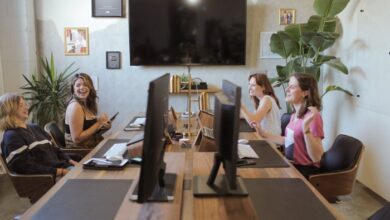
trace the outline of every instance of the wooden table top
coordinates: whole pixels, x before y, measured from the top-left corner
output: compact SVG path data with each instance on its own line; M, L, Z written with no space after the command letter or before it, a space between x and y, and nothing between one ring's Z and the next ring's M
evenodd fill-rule
M135 202L129 201L130 194L132 193L138 181L140 169L139 167L126 167L125 169L117 171L99 170L84 170L81 163L92 157L104 144L109 139L129 139L138 132L136 131L124 131L123 129L133 117L129 117L116 131L114 131L83 159L80 163L58 182L38 201L29 209L23 214L22 219L30 219L64 184L67 179L131 179L135 180L125 196L116 216L115 219L202 219L258 219L250 200L249 197L239 198L226 197L212 198L198 198L193 196L192 185L192 179L194 175L209 175L213 162L213 153L204 152L194 152L194 148L182 148L176 141L171 145L167 146L164 160L167 165L167 172L178 173L175 192L175 201L164 203L160 202L139 204ZM320 200L338 219L342 218L338 212L319 194L293 166L286 168L252 168L238 169L238 173L241 177L248 178L301 178L305 183L315 194ZM254 133L240 133L239 138L244 138L250 140L257 140L262 138ZM282 157L280 152L275 150Z

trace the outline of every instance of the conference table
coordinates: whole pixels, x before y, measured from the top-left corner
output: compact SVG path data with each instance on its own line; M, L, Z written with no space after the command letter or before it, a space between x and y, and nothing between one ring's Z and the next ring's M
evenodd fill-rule
M174 201L168 202L157 202L137 203L129 199L134 190L139 177L140 167L135 165L130 165L121 170L95 170L83 169L83 162L94 156L99 150L114 140L126 141L141 131L124 131L124 127L135 117L131 116L115 129L109 133L105 139L65 176L60 179L47 193L24 213L21 219L48 219L55 216L55 219L70 219L74 216L84 216L83 219L192 219L268 219L255 207L253 197L193 197L193 177L198 175L205 176L209 175L214 159L214 152L196 152L194 147L183 147L175 141L166 147L164 159L167 165L166 173L177 173ZM299 180L315 197L330 216L323 219L344 219L341 215L310 184L282 155L270 142L273 151L289 166L285 167L259 168L238 168L238 175L248 181L260 179L265 180ZM251 140L261 140L262 138L254 132L240 132L239 137ZM71 183L81 183L85 184L83 188L72 191ZM88 194L95 186L105 189ZM82 205L78 208L71 205L76 203ZM92 198L83 198L84 193ZM104 199L100 196L106 192ZM223 173L222 167L218 173ZM113 187L115 184L119 184L117 188ZM78 201L86 199L85 203ZM110 204L110 207L105 207L105 204ZM305 207L301 207L304 213ZM122 187L122 192L119 191Z

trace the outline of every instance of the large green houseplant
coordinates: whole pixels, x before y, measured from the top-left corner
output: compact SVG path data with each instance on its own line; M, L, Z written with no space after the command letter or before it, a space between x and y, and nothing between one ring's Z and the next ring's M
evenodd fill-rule
M20 88L26 90L23 94L30 104L30 111L33 115L33 121L38 123L40 126L44 126L47 122L54 121L61 124L61 120L63 119L66 108L66 100L69 96L70 92L69 83L69 77L76 72L78 68L74 70L70 71L70 69L74 64L74 62L67 66L64 71L58 73L55 67L53 55L51 53L50 64L47 58L40 58L41 71L36 74L31 75L31 79L24 75L23 76L27 83Z
M325 50L331 47L341 35L337 31L336 26L338 22L336 15L340 13L348 4L350 0L314 0L314 9L317 14L310 17L307 23L287 25L284 30L278 32L272 35L270 43L271 51L279 55L285 59L285 65L280 65L276 66L277 74L276 78L271 79L275 87L282 86L284 90L291 74L298 72L303 73L313 74L315 78L319 81L321 72L321 66L326 64L344 74L348 74L348 68L337 57L324 54ZM337 85L328 85L323 95L330 91L342 91L349 95L353 94Z

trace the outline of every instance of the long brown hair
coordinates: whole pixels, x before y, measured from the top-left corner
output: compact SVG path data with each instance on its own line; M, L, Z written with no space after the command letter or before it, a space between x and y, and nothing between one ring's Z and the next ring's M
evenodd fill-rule
M303 117L308 110L308 106L313 106L317 108L320 112L322 109L322 103L321 99L319 95L318 85L316 80L312 75L305 73L296 73L291 76L291 77L295 77L297 79L299 86L302 90L303 91L308 91L308 95L304 97L304 102L300 109L298 113L298 118L303 118Z
M76 100L81 106L96 115L97 113L97 94L93 84L93 82L91 78L88 74L84 73L78 73L73 76L73 77L71 81L71 98L68 104L72 101L72 99ZM77 97L74 94L74 86L76 82L78 79L82 79L89 90L89 94L85 102L81 100Z
M256 82L256 84L264 88L264 89L263 93L272 97L273 97L278 107L280 108L280 106L278 98L276 96L272 86L267 77L266 74L260 73L254 73L256 74L252 74L248 77L248 81L252 78L254 78ZM254 103L256 109L258 108L260 101L256 96L252 96L252 99Z

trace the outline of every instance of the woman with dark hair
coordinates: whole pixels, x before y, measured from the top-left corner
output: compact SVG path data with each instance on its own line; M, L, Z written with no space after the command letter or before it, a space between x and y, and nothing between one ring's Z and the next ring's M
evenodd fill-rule
M65 139L67 148L93 148L104 138L97 132L102 129L107 129L111 127L111 125L107 114L102 114L99 118L97 115L98 111L97 106L97 96L96 91L94 88L92 80L89 75L82 73L78 73L72 78L71 91L72 96L67 106L65 118Z
M280 111L280 107L279 102L269 81L265 74L253 74L249 76L249 94L252 99L254 104L255 110L254 112L249 111L245 105L241 104L241 110L242 114L245 118L250 124L255 123L259 123L262 128L266 131L276 135L281 135Z
M265 138L278 144L284 144L286 148L285 151L286 157L291 160L298 170L306 177L312 174L319 172L320 161L323 153L322 139L324 138L323 125L322 117L319 112L322 108L321 100L319 94L317 83L313 76L306 74L298 73L291 76L286 91L286 101L292 105L294 111L292 115L289 123L286 128L285 136L281 136L273 135L267 132L260 127L257 127L259 133Z
M0 131L4 131L3 138L1 145L1 155L6 162L11 171L21 174L51 174L55 177L60 177L66 174L76 163L67 156L57 147L51 142L51 138L43 129L36 125L25 123L28 118L28 107L25 102L23 97L13 93L6 93L0 97Z

